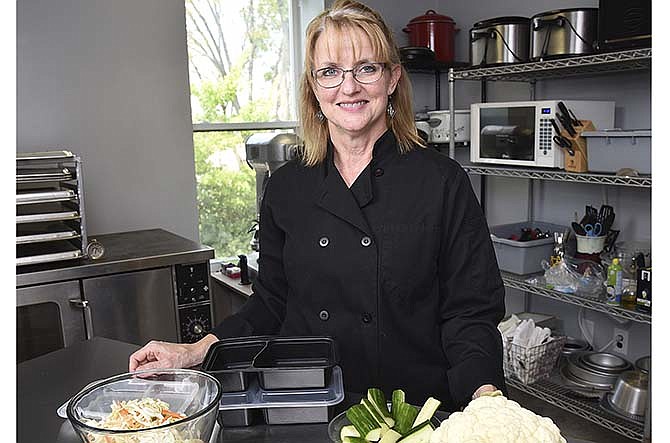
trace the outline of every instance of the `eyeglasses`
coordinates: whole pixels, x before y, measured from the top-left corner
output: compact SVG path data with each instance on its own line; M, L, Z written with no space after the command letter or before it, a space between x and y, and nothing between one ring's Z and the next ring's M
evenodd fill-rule
M339 86L343 83L346 72L351 72L354 79L361 84L370 84L376 82L382 77L385 64L369 62L357 65L351 69L344 69L337 67L328 67L322 68L312 71L312 74L318 84L324 88L334 88Z

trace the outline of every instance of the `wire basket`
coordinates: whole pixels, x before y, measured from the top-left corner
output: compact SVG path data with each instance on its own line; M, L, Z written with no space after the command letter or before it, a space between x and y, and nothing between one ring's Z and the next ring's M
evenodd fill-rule
M531 384L537 381L548 377L555 366L560 355L566 340L565 336L552 337L548 342L532 347L526 347L514 344L510 338L507 342L504 351L504 356L503 365L505 376L519 380L522 384Z

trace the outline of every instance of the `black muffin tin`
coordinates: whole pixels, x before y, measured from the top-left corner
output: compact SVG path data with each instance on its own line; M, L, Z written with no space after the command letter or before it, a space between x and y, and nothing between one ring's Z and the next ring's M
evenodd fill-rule
M245 391L249 385L250 377L256 378L263 390L284 389L324 388L327 384L333 368L338 362L334 339L327 337L306 337L255 336L243 338L224 339L211 346L203 362L202 369L217 378L222 384L223 392Z

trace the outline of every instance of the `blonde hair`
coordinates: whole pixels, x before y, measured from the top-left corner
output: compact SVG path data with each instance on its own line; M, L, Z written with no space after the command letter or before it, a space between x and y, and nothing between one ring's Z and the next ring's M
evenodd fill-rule
M414 121L411 85L407 73L400 63L399 51L392 34L379 13L364 5L352 0L336 0L331 9L323 12L312 20L307 28L305 45L306 51L304 68L300 83L299 117L301 122L302 136L304 142L303 161L307 166L316 166L326 159L329 134L328 125L325 119L319 119L320 107L313 90L315 83L312 73L314 66L314 54L316 43L321 34L329 28L339 32L362 31L369 39L378 60L388 66L399 65L401 70L400 79L393 94L389 98L395 111L393 118L386 114L386 123L392 130L398 142L400 153L408 152L418 146L425 147L424 142L418 135Z

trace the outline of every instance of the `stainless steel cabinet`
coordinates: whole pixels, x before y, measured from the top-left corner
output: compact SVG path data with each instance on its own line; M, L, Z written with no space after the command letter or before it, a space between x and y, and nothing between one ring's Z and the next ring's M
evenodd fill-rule
M171 268L166 267L157 269L86 279L82 281L84 299L89 303L93 328L91 336L99 336L142 345L151 340L178 341L178 331Z

